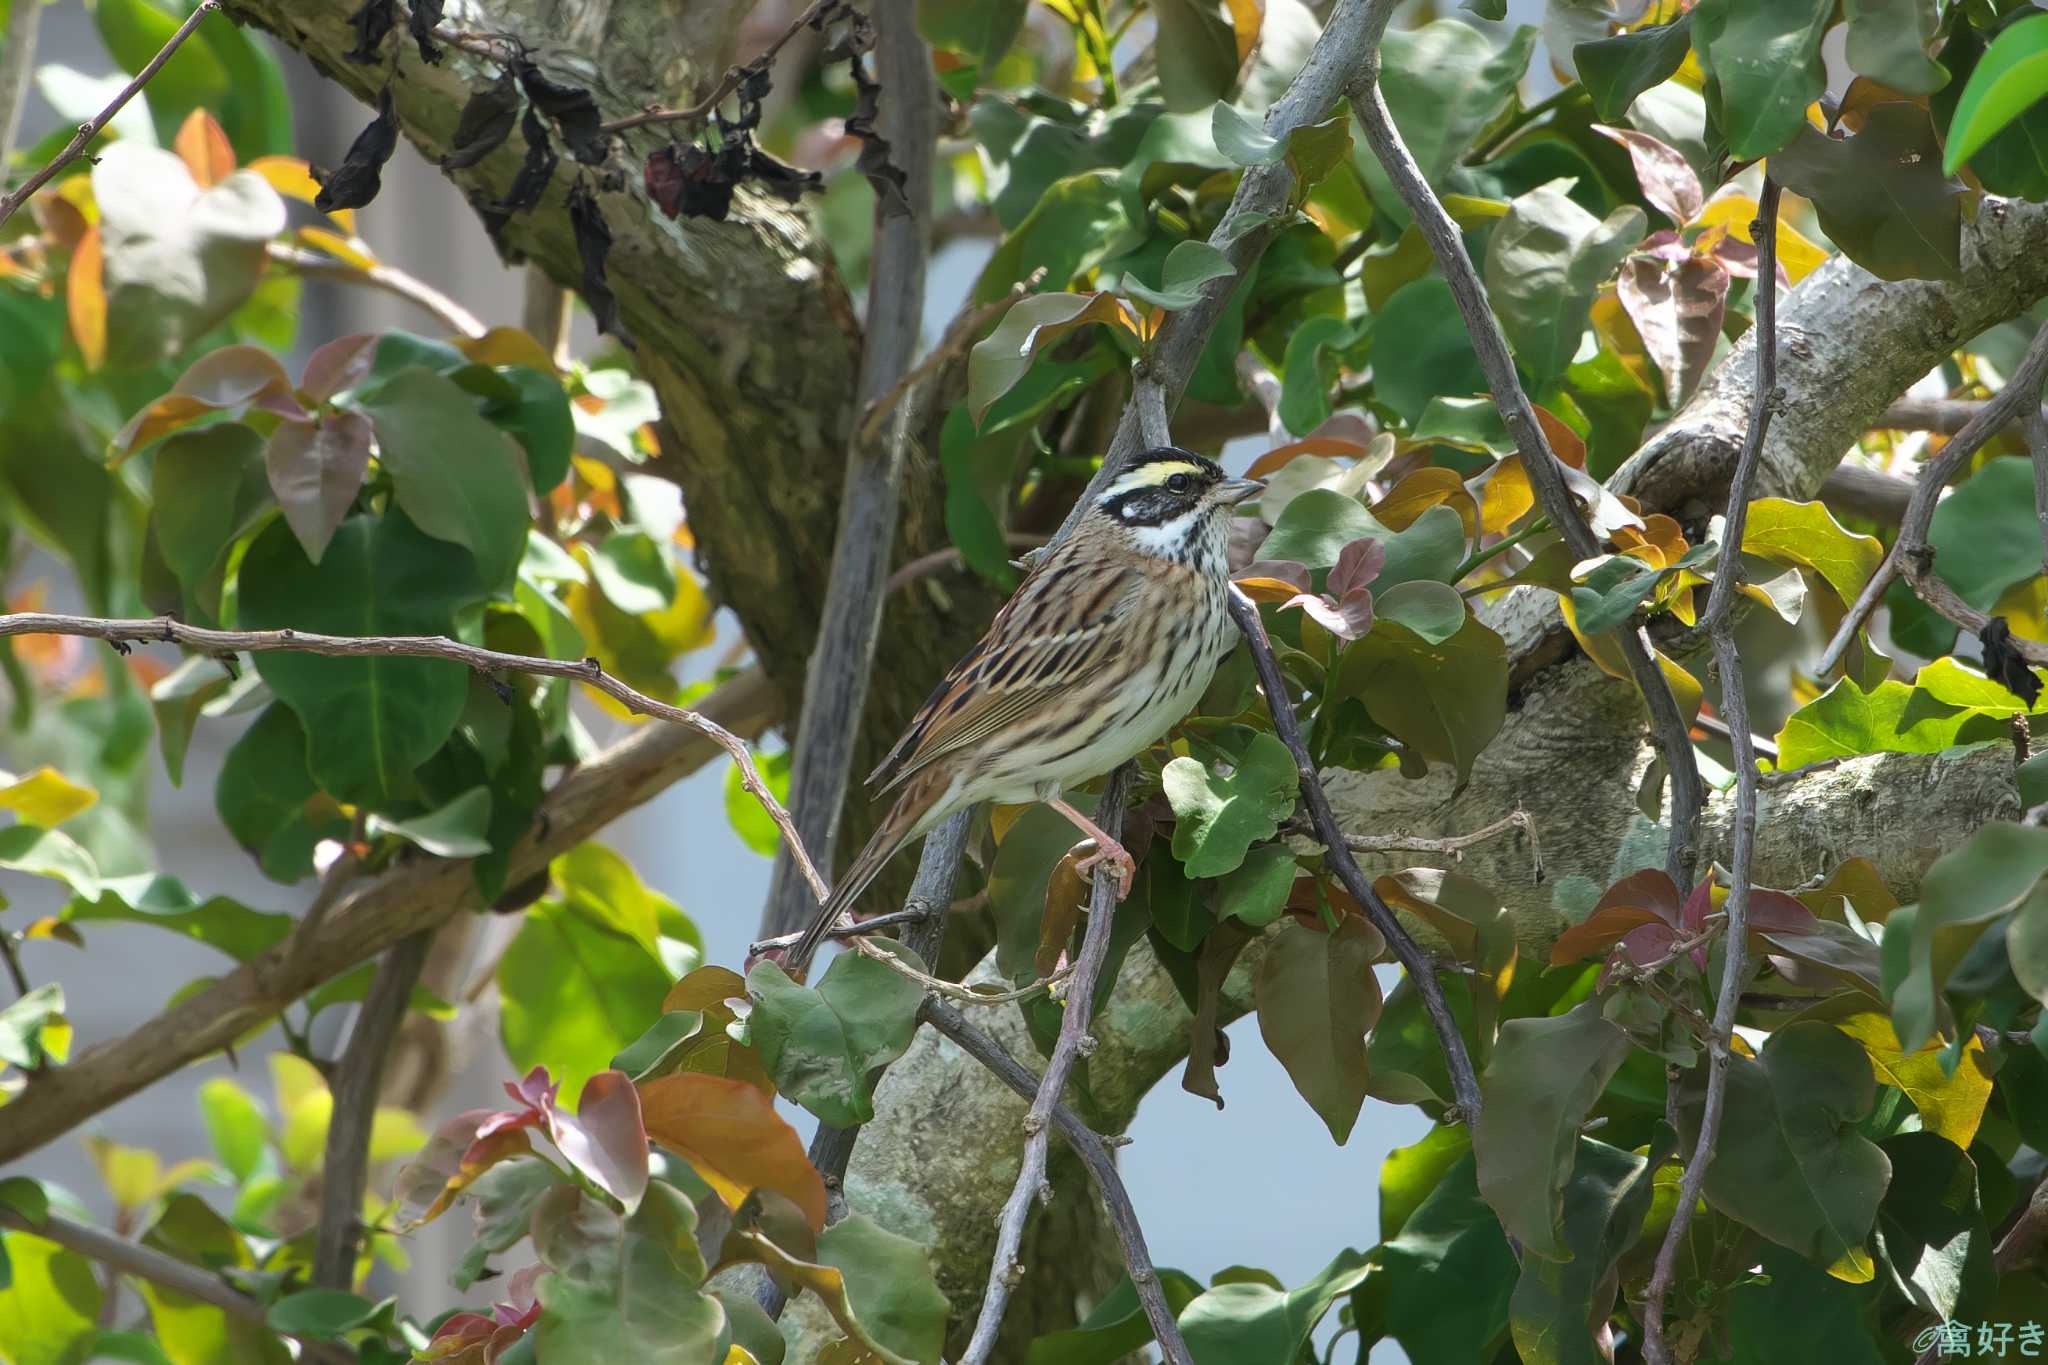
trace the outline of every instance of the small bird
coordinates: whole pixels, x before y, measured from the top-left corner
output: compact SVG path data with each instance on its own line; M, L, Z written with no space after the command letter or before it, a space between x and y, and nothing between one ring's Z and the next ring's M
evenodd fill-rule
M1080 870L1109 861L1127 895L1135 866L1129 853L1060 794L1123 763L1156 742L1200 698L1237 635L1228 613L1227 539L1232 507L1264 488L1258 480L1229 478L1214 461L1175 446L1145 450L1120 473L1061 541L1039 559L983 637L947 674L868 781L901 795L787 956L787 968L799 976L824 935L898 850L959 809L981 801L1049 804L1096 844Z

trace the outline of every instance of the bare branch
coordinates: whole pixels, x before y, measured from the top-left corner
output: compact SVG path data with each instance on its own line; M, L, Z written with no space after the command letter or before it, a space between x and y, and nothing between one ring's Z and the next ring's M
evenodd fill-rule
M1824 677L1835 669L1891 582L1907 570L1907 563L1927 553L1927 536L1935 508L1947 485L1985 442L2026 413L2040 409L2044 378L2048 378L2048 326L2036 332L2022 360L2002 390L1979 408L1976 414L1924 468L1904 516L1898 538L1845 617L1818 664L1816 672Z
M266 244L266 258L303 276L377 289L415 304L453 332L473 340L482 337L488 328L462 305L425 281L384 262L365 267L279 242Z
M790 782L801 836L779 851L760 925L764 936L799 928L825 896L813 877L808 888L796 876L796 856L805 849L830 870L881 624L890 561L897 535L900 487L915 415L912 402L894 403L886 436L854 441L847 463L820 634L806 673ZM865 406L887 398L910 369L917 349L925 294L933 156L939 125L939 98L930 50L916 29L914 0L876 0L876 77L882 89L877 121L903 179L903 196L876 195L873 258L856 400ZM870 426L863 422L855 431L864 439Z
M956 546L948 546L907 562L892 573L885 587L885 591L892 594L914 581L945 569L961 567L965 564L964 553ZM1004 537L1007 545L1013 550L1028 551L1046 544L1045 536L1022 532L1007 532Z
M1723 546L1702 623L1711 634L1722 688L1722 711L1730 730L1737 784L1729 894L1724 905L1724 966L1710 1035L1706 1039L1709 1069L1699 1132L1682 1176L1673 1216L1655 1262L1643 1311L1645 1357L1653 1365L1669 1365L1670 1352L1664 1337L1664 1307L1717 1139L1724 1105L1734 1029L1746 964L1746 916L1756 829L1759 786L1756 754L1751 744L1745 682L1734 636L1734 601L1742 566L1739 548L1768 428L1779 399L1777 379L1775 238L1781 192L1778 183L1766 175L1751 236L1758 245L1757 342L1757 387L1747 435L1729 491Z
M352 1033L335 1069L322 1179L321 1203L311 1281L312 1285L348 1291L354 1287L355 1269L362 1238L361 1209L368 1176L369 1144L387 1062L434 938L433 930L423 930L400 941L386 953L357 1012Z
M148 63L101 111L79 127L77 132L55 158L14 191L0 198L0 225L39 189L81 154L102 129L156 74L206 17L219 9L221 0L202 0L199 4Z
M231 1044L314 987L414 933L434 928L455 914L480 907L469 861L423 857L401 860L377 877L361 883L310 934L304 926L199 992L179 1001L128 1035L87 1048L64 1067L48 1071L8 1105L7 1123L0 1125L0 1163L14 1161L164 1076ZM506 875L509 886L543 873L555 857L728 750L700 728L643 727L565 776L546 797L529 832L512 847ZM758 735L775 717L779 707L765 676L751 671L726 683L701 701L702 720L729 734Z
M1087 1165L1119 1243L1127 1271L1168 1365L1190 1365L1191 1358L1179 1333L1176 1319L1160 1285L1132 1203L1122 1183L1108 1145L1064 1104L1054 1103L1049 1111L1051 1123ZM954 1008L928 998L919 1015L1019 1095L1036 1100L1043 1084L995 1041L975 1027Z
M265 1325L268 1312L263 1303L235 1289L223 1279L195 1265L115 1235L53 1215L36 1224L11 1209L0 1206L0 1226L23 1231L55 1243L120 1272L140 1277L192 1300L209 1304L239 1319ZM355 1361L355 1352L328 1342L296 1337L303 1344L304 1358L332 1365Z
M1114 872L1101 865L1094 876L1086 928L1067 996L1056 1043L1023 1124L1026 1141L1020 1170L999 1222L997 1244L977 1322L961 1365L987 1365L994 1350L1012 1289L1026 1271L1018 1255L1033 1204L1050 1201L1051 1191L1046 1179L1052 1107L1059 1102L1074 1064L1096 1046L1089 1028L1097 982L1108 953L1111 928L1117 905L1117 880ZM1097 807L1096 820L1112 840L1120 835L1135 764L1125 763L1110 774Z
M1316 835L1326 847L1326 861L1350 894L1356 899L1403 965L1422 998L1443 1051L1455 1098L1458 1118L1468 1124L1476 1123L1482 1107L1481 1093L1462 1034L1444 996L1433 965L1377 893L1353 859L1315 765L1305 746L1293 705L1258 611L1252 601L1233 585L1229 601L1231 614L1245 637L1280 740L1287 746L1295 761L1301 789Z
M1599 543L1585 522L1519 380L1504 336L1487 303L1485 291L1467 253L1461 233L1425 180L1396 127L1379 88L1379 42L1395 0L1371 0L1363 23L1369 33L1367 58L1360 66L1349 94L1372 148L1430 246L1462 316L1491 393L1543 509L1579 560L1595 557ZM1665 866L1676 883L1689 885L1691 850L1706 797L1684 719L1662 671L1640 630L1624 628L1616 634L1621 650L1648 711L1653 739L1664 760L1671 787L1671 830Z
M449 660L487 675L505 672L568 678L602 691L632 712L686 726L712 739L734 758L746 790L762 804L790 845L820 902L828 890L803 847L789 815L762 780L745 742L702 714L654 700L603 670L595 658L571 661L493 651L437 636L333 636L288 629L268 631L223 631L190 626L170 618L117 620L38 613L0 614L0 637L41 634L96 638L118 645L137 643L176 643L217 655L241 652L285 651L348 657L419 657Z
M1966 602L1948 582L1933 571L1931 552L1924 552L1905 561L1904 572L1906 581L1925 604L1951 623L1974 634L1980 633L1993 618ZM2048 666L2048 645L2013 634L2007 642L2009 648L2031 666Z
M2036 515L2042 543L2044 572L2048 572L2048 415L2038 403L2028 410L2023 420L2023 429L2031 457Z
M1464 834L1437 837L1412 834L1375 835L1344 835L1344 845L1353 852L1375 854L1398 852L1435 853L1461 861L1465 850L1515 829L1523 830L1529 837L1534 880L1541 881L1544 873L1535 824L1531 816L1519 804L1509 814L1477 830ZM1284 826L1285 832L1309 839L1318 838L1313 824L1294 818Z

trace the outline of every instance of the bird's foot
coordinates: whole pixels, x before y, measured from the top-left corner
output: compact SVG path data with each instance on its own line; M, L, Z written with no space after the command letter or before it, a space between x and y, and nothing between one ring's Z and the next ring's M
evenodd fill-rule
M1095 869L1106 863L1110 866L1117 880L1119 901L1127 898L1131 892L1135 871L1135 862L1131 854L1119 843L1114 840L1105 842L1098 838L1082 842L1095 845L1094 850L1076 862L1076 872L1085 878L1093 879Z

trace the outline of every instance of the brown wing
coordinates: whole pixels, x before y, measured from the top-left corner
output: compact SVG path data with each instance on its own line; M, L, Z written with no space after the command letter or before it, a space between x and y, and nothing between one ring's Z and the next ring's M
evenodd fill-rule
M891 788L934 762L982 740L1097 672L1118 645L1124 608L1142 585L1141 575L1127 563L1103 560L1075 537L1035 570L998 614L986 635L945 676L896 745L867 781Z

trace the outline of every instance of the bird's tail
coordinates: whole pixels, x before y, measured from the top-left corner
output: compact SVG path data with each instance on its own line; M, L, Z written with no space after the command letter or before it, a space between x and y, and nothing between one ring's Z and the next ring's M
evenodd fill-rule
M850 909L899 849L924 830L925 818L947 785L942 778L935 783L929 780L914 781L903 793L786 955L784 966L789 975L800 980L822 940L844 911Z

